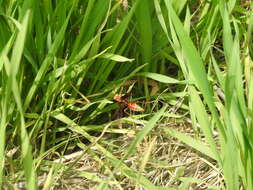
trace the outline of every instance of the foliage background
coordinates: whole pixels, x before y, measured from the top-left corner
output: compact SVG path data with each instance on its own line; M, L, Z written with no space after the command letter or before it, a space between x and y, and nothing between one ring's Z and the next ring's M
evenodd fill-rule
M253 21L251 1L218 1L156 0L152 1L144 0L111 0L33 1L1 0L0 5L0 116L0 184L6 189L14 189L20 187L31 189L36 189L44 174L43 189L57 188L65 183L59 179L75 174L93 188L100 189L112 188L123 189L127 187L152 189L193 188L192 184L204 184L205 188L224 189L252 189L252 106L253 102L252 67L252 27ZM168 161L160 162L159 157L168 157L173 154L162 152L152 158L152 151L158 150L164 142L169 144L168 136L174 137L199 152L198 159L203 159L216 173L219 183L213 183L195 178L193 173L186 174L180 166L162 176L164 170L159 172L158 167L172 166ZM132 102L140 101L145 109L145 113L132 113L121 118L114 117L119 105L113 101L114 94L119 93L122 86L133 94ZM93 160L98 169L95 173L77 166L80 160L84 161ZM142 152L143 160L139 160L136 165L128 161L137 156L139 147L144 147ZM182 123L193 131L187 135L185 130L174 130ZM166 182L159 180L152 175L152 171L156 171ZM65 161L66 155L72 155L71 159ZM162 134L162 139L155 140ZM152 164L157 166L149 168Z

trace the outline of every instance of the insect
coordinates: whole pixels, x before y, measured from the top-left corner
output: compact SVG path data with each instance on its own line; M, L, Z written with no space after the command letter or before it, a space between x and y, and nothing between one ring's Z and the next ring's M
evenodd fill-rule
M133 102L128 101L128 98L133 95L130 93L126 93L126 94L122 96L119 94L115 94L114 96L114 100L118 102L122 105L126 107L127 108L128 108L133 111L139 112L143 112L144 110L143 108L134 102Z

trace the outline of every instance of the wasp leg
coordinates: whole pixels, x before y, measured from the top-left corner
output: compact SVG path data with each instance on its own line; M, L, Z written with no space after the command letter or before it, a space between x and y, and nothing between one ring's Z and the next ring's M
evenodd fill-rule
M128 115L129 116L133 115L132 114L128 112L127 111L128 107L127 106L124 110L124 113Z

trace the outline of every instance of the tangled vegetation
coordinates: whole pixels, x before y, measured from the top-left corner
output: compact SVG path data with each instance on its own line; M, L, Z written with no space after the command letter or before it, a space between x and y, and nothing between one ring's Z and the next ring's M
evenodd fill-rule
M209 0L82 0L6 1L0 0L0 170L0 185L2 189L131 189L170 190L174 189L247 190L253 190L253 86L252 37L253 21L252 0Z

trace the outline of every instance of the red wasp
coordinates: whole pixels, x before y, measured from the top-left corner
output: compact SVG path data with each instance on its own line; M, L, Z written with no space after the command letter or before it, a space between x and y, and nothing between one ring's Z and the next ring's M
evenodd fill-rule
M137 104L133 102L128 101L128 98L133 95L130 93L126 93L126 94L122 96L118 94L115 94L114 96L114 100L118 102L122 105L126 107L127 108L128 108L133 111L139 112L143 112L145 110Z

